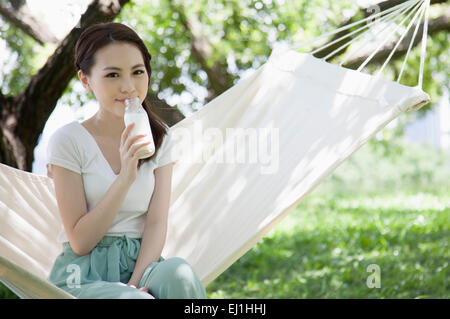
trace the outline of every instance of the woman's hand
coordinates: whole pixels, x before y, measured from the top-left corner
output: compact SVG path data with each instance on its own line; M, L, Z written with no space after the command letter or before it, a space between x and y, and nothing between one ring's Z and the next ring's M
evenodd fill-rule
M137 177L137 165L139 158L141 155L149 153L148 151L136 151L145 145L147 145L152 142L150 141L142 143L134 143L139 139L144 137L147 135L142 135L130 136L130 132L135 125L135 123L133 122L125 128L122 133L120 145L120 151L121 167L119 175L122 179L131 185L135 181Z

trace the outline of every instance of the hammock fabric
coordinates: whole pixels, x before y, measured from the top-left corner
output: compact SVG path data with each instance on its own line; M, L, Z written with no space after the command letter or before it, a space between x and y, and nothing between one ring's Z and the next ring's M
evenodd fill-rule
M419 108L429 102L429 96L417 87L412 88L324 62L310 55L287 51L272 54L268 61L251 76L241 81L189 118L183 120L171 128L175 132L180 129L180 135L190 132L189 136L198 136L194 131L201 125L203 133L209 128L220 128L222 132L227 128L278 128L278 140L272 167L253 163L236 164L218 163L224 150L234 147L236 140L232 138L224 141L223 150L195 138L195 146L201 145L208 150L215 149L210 157L201 164L181 160L175 167L173 182L172 204L170 210L168 238L163 254L169 256L181 255L192 264L204 282L209 283L254 245L296 206L308 194L347 158L390 122L403 112ZM200 161L195 155L189 154L190 158ZM176 148L182 147L181 139ZM193 145L184 149L195 149Z
M174 167L167 239L162 255L167 258L177 256L184 258L194 267L205 285L214 279L254 245L292 210L346 159L389 123L404 112L418 109L430 101L430 97L418 86L410 87L375 76L333 65L308 53L280 49L274 50L266 63L201 109L170 128L174 138L170 150L178 153L178 162ZM57 237L61 224L52 179L0 164L0 280L22 298L72 298L68 294L45 280L56 257L61 250ZM250 143L237 143L238 128L247 130L249 139L256 134L258 139ZM236 146L244 155L244 162L236 162L237 157L227 157ZM256 161L250 160L252 144L259 147ZM429 1L411 0L401 6L423 4L429 5ZM270 148L270 157L263 158L261 154Z

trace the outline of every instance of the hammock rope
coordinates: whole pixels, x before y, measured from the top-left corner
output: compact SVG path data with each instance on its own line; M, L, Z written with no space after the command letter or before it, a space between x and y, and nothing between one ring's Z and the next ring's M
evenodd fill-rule
M422 11L419 21L416 25L415 29L406 54L397 80L396 82L399 83L403 73L407 61L413 44L417 35L420 23L423 17L423 15L425 11Z
M382 22L386 22L391 23L389 22L398 18L402 13L410 7L404 4L398 11L394 11L384 16L379 19L374 19L370 22L363 26L348 34L332 42L333 43L339 41L344 38L354 33L354 32L358 32L369 28ZM336 49L336 50L329 54L323 59L326 60L333 55L357 40L367 34L363 31L362 33L347 43ZM327 47L329 44L320 47L316 50L311 53L319 51L323 48ZM345 62L348 58L340 63L340 67ZM371 39L367 39L366 43L372 40ZM381 29L384 30L385 28ZM381 32L383 31L378 31Z
M365 42L361 44L360 45L359 47L351 52L348 57L344 57L343 61L339 64L341 66L356 54L366 47L366 45L373 41L375 40L373 39L383 38L381 37L382 33L384 39L385 37L383 33L387 30L388 32L390 27L396 24L395 21L400 17L407 11L415 5L411 5L413 6L405 6L407 7L401 9L397 12L394 12L395 14L392 18L388 19L386 24L379 30L375 32L370 32L372 36L370 36L366 37ZM383 21L379 21L380 24ZM364 36L367 33L363 33Z
M421 89L423 86L423 78L424 64L426 52L427 37L428 29L429 8L430 4L430 0L426 0L426 11L425 15L422 42L421 58L418 85Z
M414 11L418 9L420 5L420 3L418 3L414 6L413 10L410 11L406 17L404 17L400 23L396 25L395 29L391 32L390 32L388 36L384 38L384 39L378 46L372 54L361 64L357 70L357 71L361 71L370 61L376 54L387 42L389 40L397 33L397 31L403 24L411 15Z
M353 27L354 26L368 21L377 18L382 15L389 13L393 11L397 11L402 8L418 1L423 1L421 0L410 0L403 3L397 5L388 9L369 16L363 19L330 31L322 34L316 37L305 42L302 42L296 45L290 46L290 49L296 51L301 48L311 44L323 38L326 38L335 34Z
M381 73L387 64L391 59L393 55L396 51L398 47L414 23L417 19L419 15L421 15L424 10L424 5L422 5L418 11L417 9L417 11L405 30L399 39L386 60L380 69L376 74L375 76L378 77ZM417 25L419 24L418 22Z
M424 65L426 54L426 49L430 0L409 0L385 10L369 16L363 19L322 34L310 40L294 45L289 46L284 50L298 50L314 43L321 39L329 37L363 23L364 25L332 41L318 47L307 53L315 54L337 43L350 37L354 36L351 40L338 47L321 59L326 61L341 51L353 44L358 46L349 52L345 52L338 66L342 66L370 43L381 38L382 40L366 59L360 64L356 71L361 72L386 43L399 33L398 31L403 29L398 39L394 47L374 76L379 77L386 66L391 60L400 45L415 23L415 28L398 76L396 82L400 83L409 55L418 32L419 27L423 20L423 30L420 55L420 66L417 87L423 88L423 79ZM407 26L405 29L403 24L414 14ZM405 15L400 22L396 21ZM360 39L361 43L357 44Z

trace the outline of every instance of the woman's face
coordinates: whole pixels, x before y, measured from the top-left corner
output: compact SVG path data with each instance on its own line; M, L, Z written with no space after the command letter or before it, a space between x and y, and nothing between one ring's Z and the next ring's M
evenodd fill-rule
M125 109L125 98L134 97L139 97L140 102L143 102L147 94L149 83L147 71L145 67L143 57L139 49L132 44L121 42L110 44L98 50L95 55L95 62L91 70L91 75L88 77L83 74L81 70L77 73L83 85L89 92L93 92L101 107L105 111L110 112L119 117L123 117Z

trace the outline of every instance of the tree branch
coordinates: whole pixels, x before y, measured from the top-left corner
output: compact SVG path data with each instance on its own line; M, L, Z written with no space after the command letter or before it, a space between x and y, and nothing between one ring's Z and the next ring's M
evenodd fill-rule
M383 11L390 8L395 6L408 0L385 0L387 1L383 1L376 4L380 9L380 11ZM450 0L431 0L430 3L431 5L436 4L445 3L449 1ZM366 17L370 15L371 13L365 9L363 9L363 11Z
M0 0L0 15L2 16L9 22L30 36L42 45L43 44L49 42L53 43L57 43L58 39L50 32L48 26L43 22L37 20L31 13L29 9L23 1L11 1L11 3L8 3L4 0Z

